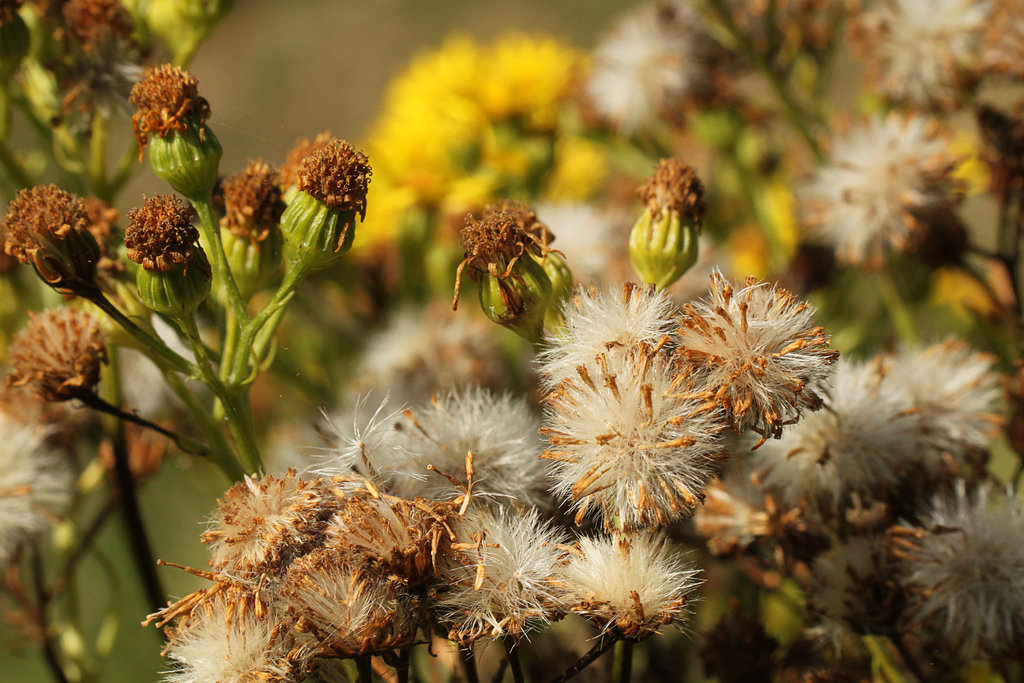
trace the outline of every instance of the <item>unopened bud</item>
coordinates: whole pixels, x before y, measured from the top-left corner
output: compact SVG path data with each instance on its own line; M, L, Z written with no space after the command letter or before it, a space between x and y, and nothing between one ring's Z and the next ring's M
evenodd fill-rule
M46 283L61 293L82 295L87 298L98 291L96 280L97 264L100 258L100 249L95 238L88 229L90 222L83 200L53 185L22 189L9 205L5 223L6 237L4 248L7 254L16 257L20 262L31 264Z
M197 243L199 233L191 224L191 214L174 196L158 195L146 199L144 207L128 211L129 225L125 234L128 258L141 265L136 274L136 281L141 299L146 306L155 311L176 318L191 316L208 295L211 287L211 270L206 255Z
M179 68L167 64L148 69L143 79L133 87L129 101L138 108L132 119L133 129L139 144L141 158L143 147L149 142L151 165L156 175L167 182L179 193L190 199L206 199L216 183L222 151L219 141L205 123L210 114L209 103L198 94L198 82L195 77Z
M350 248L353 240L356 218L364 219L366 210L366 198L371 172L367 157L346 141L335 139L311 154L303 161L298 178L299 191L288 205L281 218L281 228L284 235L287 267L314 270L327 266Z
M681 277L698 259L698 237L702 227L705 208L702 185L693 168L672 159L663 159L655 172L640 189L639 193L645 209L632 229L629 244L630 259L634 269L643 281L664 289Z

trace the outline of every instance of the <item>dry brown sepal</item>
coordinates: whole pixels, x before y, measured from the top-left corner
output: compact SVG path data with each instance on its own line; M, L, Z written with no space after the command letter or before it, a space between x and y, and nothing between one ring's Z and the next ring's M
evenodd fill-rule
M87 398L92 395L100 379L101 364L107 361L105 342L97 321L86 312L66 307L48 309L40 314L31 314L28 323L15 337L11 346L9 358L11 370L6 383L12 387L28 386L42 402L55 402Z
M199 231L191 225L192 212L173 195L155 195L144 199L144 206L128 211L129 224L124 235L128 258L152 272L166 272L180 265L187 267L194 264L204 267L209 273L209 266L204 257L196 257L201 251L196 244L199 238Z
M282 197L279 174L270 164L258 159L249 161L244 172L226 177L221 186L225 214L221 221L222 227L226 228L235 236L247 238L255 245L266 239L273 227L277 226L285 207Z
M322 479L302 480L293 469L281 477L266 475L261 477L249 476L229 489L220 500L209 530L203 534L201 541L211 545L211 565L217 570L251 576L263 574L276 575L294 558L308 552L320 543L328 520L339 509L338 500Z
M733 430L739 433L745 425L766 439L780 435L784 426L795 423L804 409L813 411L822 408L823 400L813 382L827 376L827 367L838 359L839 353L829 348L829 338L823 327L813 324L811 306L781 287L771 287L750 276L739 293L717 272L712 274L712 298L698 310L692 303L684 304L677 336L676 354L679 376L684 386L683 397L703 401L701 412L725 409Z
M167 607L148 615L141 624L144 628L154 623L157 628L163 628L177 618L176 631L185 628L200 609L209 612L211 603L221 600L228 608L229 613L243 614L250 612L258 618L262 618L266 614L267 604L263 592L269 581L267 575L261 575L258 580L252 582L242 581L221 573L204 571L169 562L158 560L157 565L175 567L194 575L214 582L211 586L197 590L176 601L169 602ZM174 635L173 630L169 635L168 648L174 643Z
M139 145L140 159L149 134L155 134L162 138L172 132L185 132L190 120L197 120L201 139L204 133L205 120L211 115L208 101L198 94L198 81L193 75L177 66L165 64L147 69L143 79L132 88L129 100L138 110L132 117L132 127Z
M299 179L304 160L309 156L325 147L333 138L329 130L316 135L313 140L305 138L300 139L288 153L285 161L280 168L280 182L283 189L299 185Z

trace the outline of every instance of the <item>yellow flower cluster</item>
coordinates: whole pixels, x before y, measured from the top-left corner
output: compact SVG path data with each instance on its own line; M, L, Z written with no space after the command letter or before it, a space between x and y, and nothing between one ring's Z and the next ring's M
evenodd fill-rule
M595 145L563 131L562 121L571 117L569 103L587 68L585 55L551 38L513 34L486 45L466 36L451 36L439 48L419 55L389 88L382 114L373 126L367 148L374 167L374 185L367 218L356 239L365 244L391 239L408 209L435 212L438 218L460 215L503 195L560 199L583 198L595 190L604 173L604 160Z

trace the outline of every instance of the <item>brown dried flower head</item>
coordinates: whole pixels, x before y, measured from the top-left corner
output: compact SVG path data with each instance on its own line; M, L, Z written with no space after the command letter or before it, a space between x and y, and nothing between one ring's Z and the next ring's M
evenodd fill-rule
M48 310L38 315L31 315L28 323L14 338L10 351L11 372L7 380L9 386L28 386L39 399L45 402L54 402L88 398L99 381L101 364L107 359L104 340L97 321L87 313L76 309L62 307Z
M521 230L535 239L543 249L548 247L555 238L549 227L540 220L535 210L528 205L518 200L503 199L485 209L484 220L493 215L506 214L515 221Z
M669 158L661 160L656 170L638 190L639 198L654 217L665 211L673 211L683 220L692 222L699 232L702 226L706 207L703 197L705 190L694 169L678 160Z
M283 188L298 186L300 173L305 159L309 156L325 147L333 138L330 131L324 131L315 136L313 140L306 138L301 138L288 153L285 161L280 170L280 181Z
M181 265L187 267L193 264L209 269L205 256L196 256L202 252L196 243L199 237L198 230L191 225L192 212L173 195L155 195L146 199L143 207L130 210L128 214L129 224L125 233L128 258L152 272L164 272Z
M118 0L68 0L61 9L68 32L82 47L87 54L100 50L103 42L130 41L135 25L131 15Z
M85 210L89 220L87 228L97 241L100 253L100 258L97 265L98 270L105 275L112 276L124 271L124 265L118 258L111 248L111 244L121 234L117 224L121 215L119 210L110 206L99 198L90 196L83 199Z
M289 470L284 477L264 476L258 479L248 476L228 490L220 500L210 529L202 535L202 541L211 545L211 565L217 570L252 575L263 573L276 574L294 557L309 551L320 539L328 518L338 510L337 500L320 479L308 481L299 478L294 470Z
M371 174L367 156L346 141L339 139L334 139L304 158L298 176L298 187L333 209L343 212L352 212L358 214L361 220L365 218L367 189Z
M162 138L173 131L183 132L187 129L189 121L197 121L201 138L205 121L210 115L209 102L198 94L198 81L193 75L176 66L166 64L147 69L143 79L133 87L129 99L130 103L138 109L132 117L132 126L140 147L140 156L149 134L155 134Z
M250 160L244 172L230 176L223 181L221 188L223 196L225 216L221 220L221 225L231 231L235 236L248 238L253 244L261 242L267 237L273 227L277 225L285 207L282 197L279 173L263 160Z
M21 189L9 205L5 223L6 237L4 248L7 254L16 257L20 262L32 264L45 282L61 291L69 293L81 293L95 289L96 266L101 254L95 239L89 231L89 219L84 202L79 198L53 185Z
M785 425L795 423L804 409L817 411L822 405L821 386L839 354L829 348L829 336L814 321L814 308L784 289L749 278L739 292L716 270L711 277L712 286L709 298L684 306L676 336L678 371L688 387L686 397L704 401L704 410L725 409L733 429L738 433L745 425L764 437L778 436Z

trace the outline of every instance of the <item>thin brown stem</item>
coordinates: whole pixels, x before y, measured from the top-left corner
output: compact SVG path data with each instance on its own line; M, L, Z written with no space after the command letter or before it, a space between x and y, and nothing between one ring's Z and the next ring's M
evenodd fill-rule
M78 562L84 555L101 529L109 519L112 512L117 509L118 503L117 497L112 495L106 501L89 525L81 535L77 544L65 562L60 571L50 584L45 592L43 605L47 604L63 591L69 583L72 574Z
M373 683L373 671L371 659L370 655L363 655L355 657L355 662L358 674L359 683Z
M59 660L55 643L49 632L49 628L46 621L44 603L45 597L42 562L38 552L33 552L31 559L33 583L36 599L34 611L42 641L43 656L54 679L58 683L68 683L68 679Z
M506 653L506 659L511 669L514 683L524 683L525 680L518 654L518 647L516 643L509 638L502 638Z
M475 656L472 645L458 645L458 651L459 659L461 664L465 683L480 683Z
M565 671L557 677L551 680L550 683L564 683L577 675L601 656L617 642L617 638L605 636L600 636L596 644L575 663Z
M208 447L188 437L176 433L133 413L125 411L111 404L94 394L85 394L77 399L90 408L156 432L172 440L182 451L196 455L204 456L208 455Z

